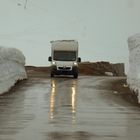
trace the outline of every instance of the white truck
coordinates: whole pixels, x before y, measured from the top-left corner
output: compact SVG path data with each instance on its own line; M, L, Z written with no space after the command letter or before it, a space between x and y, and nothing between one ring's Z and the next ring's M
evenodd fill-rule
M78 62L81 62L81 58L79 57L78 56L78 42L75 40L55 40L57 41L53 41L49 42L51 43L51 56L49 56L48 61L52 62L51 63L51 71L50 73L51 77L54 77L54 75L72 75L75 77L73 78L78 78Z

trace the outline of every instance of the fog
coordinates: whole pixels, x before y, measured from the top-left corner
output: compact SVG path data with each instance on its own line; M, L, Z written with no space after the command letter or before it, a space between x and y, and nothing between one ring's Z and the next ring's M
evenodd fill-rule
M42 66L49 65L49 62L47 60L50 53L50 40L67 39L76 39L79 43L79 54L83 61L107 61L115 63L125 63L128 68L128 51L127 38L130 36L139 32L140 18L139 20L140 12L140 0L58 0L27 0L27 4L25 0L0 0L0 45L8 47L14 47L20 49L24 54L26 58L26 65L31 65Z

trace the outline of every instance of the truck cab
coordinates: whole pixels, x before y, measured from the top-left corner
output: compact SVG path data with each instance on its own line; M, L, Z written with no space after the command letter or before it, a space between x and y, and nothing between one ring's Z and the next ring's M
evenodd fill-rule
M50 73L51 77L54 77L54 75L72 75L75 77L73 78L78 78L78 63L81 62L81 58L79 57L78 56L78 42L75 40L55 40L57 41L53 41L49 42L51 43L51 56L47 60L51 62L51 71Z

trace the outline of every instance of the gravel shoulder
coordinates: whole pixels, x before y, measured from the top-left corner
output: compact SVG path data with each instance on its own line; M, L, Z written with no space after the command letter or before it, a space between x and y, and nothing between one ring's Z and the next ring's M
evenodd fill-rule
M115 91L113 92L116 92L116 94L119 93L118 95L125 100L135 105L140 107L140 105L139 105L137 96L131 91L127 84L125 76L124 78L115 80L116 81L112 81L110 87L111 85L111 89Z

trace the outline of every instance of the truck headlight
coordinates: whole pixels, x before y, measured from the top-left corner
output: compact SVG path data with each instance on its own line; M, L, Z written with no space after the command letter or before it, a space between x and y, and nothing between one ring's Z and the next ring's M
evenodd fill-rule
M56 65L56 62L52 62L52 65Z
M75 65L73 66L77 66L77 62L72 63Z

